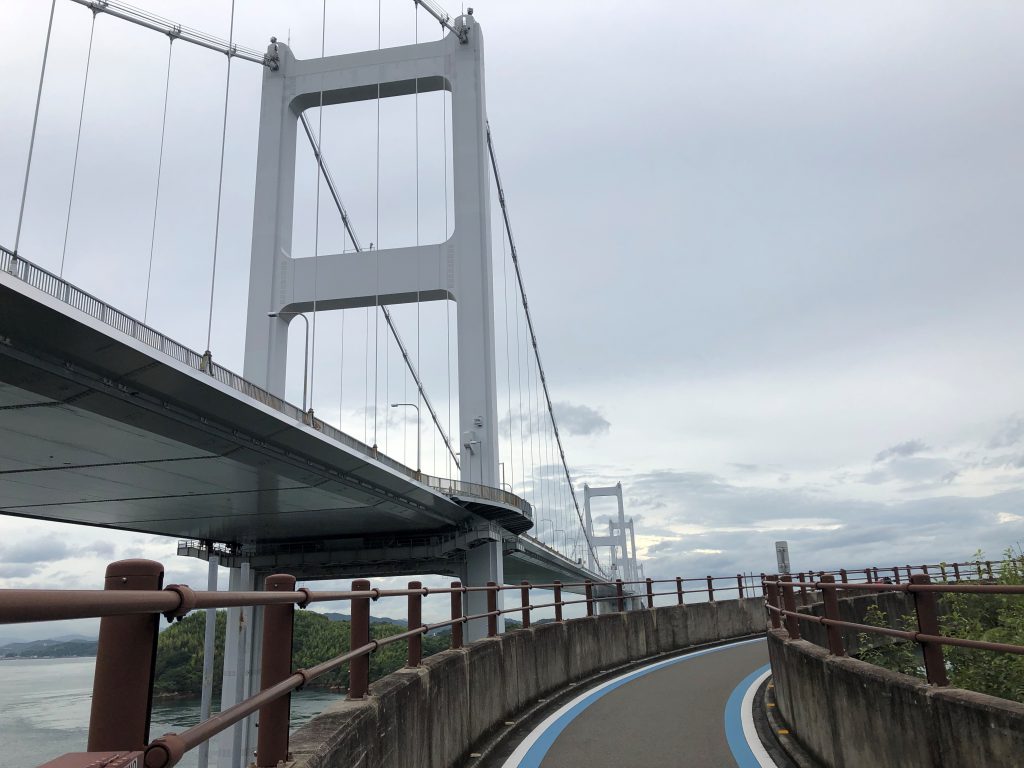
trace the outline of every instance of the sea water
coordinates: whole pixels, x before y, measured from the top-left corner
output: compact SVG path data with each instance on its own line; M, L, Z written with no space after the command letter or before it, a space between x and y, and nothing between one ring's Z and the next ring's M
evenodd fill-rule
M31 768L66 753L85 751L91 702L91 691L95 662L95 658L64 658L60 659L17 659L0 661L0 768ZM167 732L179 732L199 722L199 699L158 699L154 702L150 734L152 739ZM339 699L340 694L308 688L292 695L292 729L305 723L330 703ZM197 768L197 757L194 751L187 754L179 765L189 768ZM216 766L216 747L210 749L210 766Z

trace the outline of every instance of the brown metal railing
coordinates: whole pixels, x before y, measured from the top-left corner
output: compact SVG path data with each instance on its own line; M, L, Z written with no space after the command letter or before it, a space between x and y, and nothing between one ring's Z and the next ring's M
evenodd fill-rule
M253 713L260 712L256 766L275 766L287 758L290 693L317 678L349 664L349 699L364 698L369 688L369 654L390 644L408 641L407 666L417 667L422 659L422 638L428 631L451 627L451 648L463 648L465 623L485 619L488 638L498 635L498 616L518 613L524 628L531 626L533 611L552 608L559 623L567 606L585 605L589 617L600 603L612 603L612 610L625 611L629 601L644 601L648 610L654 607L654 597L672 595L681 606L687 594L705 596L712 601L730 592L751 596L758 583L750 576L600 581L506 585L465 586L456 580L447 587L425 587L415 580L405 589L380 589L365 580L353 580L351 590L318 591L296 587L295 577L283 573L267 577L263 591L225 592L195 591L185 585L163 585L163 565L150 560L124 560L108 565L103 590L0 590L0 624L91 618L101 618L88 746L89 751L144 751L146 768L163 768L177 764L184 754ZM152 705L157 634L160 616L176 620L194 610L262 606L261 691L184 731L149 740L149 717ZM291 657L294 608L332 600L350 602L350 650L310 668L293 671ZM407 598L407 631L384 637L370 637L370 603L384 597ZM450 619L430 624L422 622L422 599L429 595L450 595ZM486 612L469 615L463 614L463 595L486 592ZM516 605L498 609L499 592L519 593ZM553 601L534 604L530 595L537 589L553 591ZM564 589L582 591L583 597L563 600ZM655 585L669 585L673 588L659 591Z
M846 650L841 629L887 636L916 643L921 650L926 678L930 684L941 686L950 685L942 646L956 646L987 651L1024 654L1024 645L991 642L941 635L935 594L981 594L1024 595L1024 585L983 583L996 579L1003 562L977 561L972 563L941 564L930 567L940 573L944 583L933 583L927 566L919 566L921 572L913 573L910 566L881 569L870 568L863 571L866 580L861 582L850 579L850 571L839 571L840 581L836 582L836 574L819 572L817 581L810 574L806 582L802 573L796 582L791 574L767 576L763 582L767 608L773 629L785 628L791 639L801 639L800 622L816 623L825 627L828 649L831 655L846 656ZM918 631L901 630L841 620L838 598L839 591L866 591L874 592L904 592L912 595ZM795 593L797 589L821 590L824 616L798 612ZM903 567L907 578L900 578ZM947 577L955 573L952 583Z

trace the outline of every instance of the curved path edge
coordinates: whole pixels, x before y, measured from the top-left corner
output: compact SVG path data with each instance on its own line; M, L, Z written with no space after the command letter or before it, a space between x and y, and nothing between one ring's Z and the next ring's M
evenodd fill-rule
M571 724L590 707L612 692L633 681L669 667L716 653L763 641L763 635L715 644L708 647L692 649L665 658L642 661L627 672L615 675L614 671L598 676L596 684L592 680L589 687L545 716L539 713L525 719L535 723L502 763L499 758L485 764L497 768L540 768L554 743ZM754 725L752 714L752 704L755 693L769 673L767 665L763 665L746 677L733 691L723 712L726 738L738 768L774 768L775 764L762 746ZM507 743L514 734L509 731L500 739Z

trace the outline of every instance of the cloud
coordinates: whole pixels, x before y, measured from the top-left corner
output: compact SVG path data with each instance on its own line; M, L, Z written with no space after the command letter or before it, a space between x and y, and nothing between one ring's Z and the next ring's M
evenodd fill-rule
M876 462L881 462L893 457L907 457L912 456L928 449L928 447L924 442L915 439L896 444L878 453L873 460Z
M607 433L610 429L610 422L597 410L585 405L577 405L565 402L555 402L554 409L560 428L570 435L594 435Z
M1016 445L1024 439L1024 417L1019 417L1015 416L1008 419L995 435L989 440L988 448L1003 448Z
M32 538L6 545L0 548L0 559L5 565L14 564L43 564L63 559L71 554L71 550L66 542L57 538Z

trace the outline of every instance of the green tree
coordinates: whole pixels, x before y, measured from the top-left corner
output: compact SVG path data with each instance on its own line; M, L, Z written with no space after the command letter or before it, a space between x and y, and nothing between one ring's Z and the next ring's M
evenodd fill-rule
M201 692L205 625L205 612L195 612L169 627L159 636L157 657L155 693L160 696L199 696ZM310 668L350 651L350 625L349 621L333 621L316 612L297 610L294 617L293 646L293 669ZM370 656L370 680L375 680L404 666L407 659L408 641L399 641L381 648ZM223 664L222 652L226 625L226 611L217 611L214 671L214 694L220 695ZM313 687L346 690L350 681L347 663L309 683ZM446 649L450 646L450 633L424 636L422 640L424 657ZM400 625L377 623L371 625L371 637L380 639L404 632L406 628Z
M966 593L946 593L939 596L939 617L942 635L951 637L1024 646L1024 596L1014 595ZM1024 654L993 652L947 645L943 649L950 685L1024 703ZM866 647L872 642L877 642L878 636L861 633L861 659L903 673L923 677L924 673L919 647L913 642L886 643L875 648ZM1024 552L1007 549L1000 570L991 583L1006 585L1024 585ZM871 606L866 614L865 623L875 626L890 626L887 617L877 606ZM917 631L916 617L912 614L901 617L901 629ZM984 562L985 555L978 551L972 560Z

